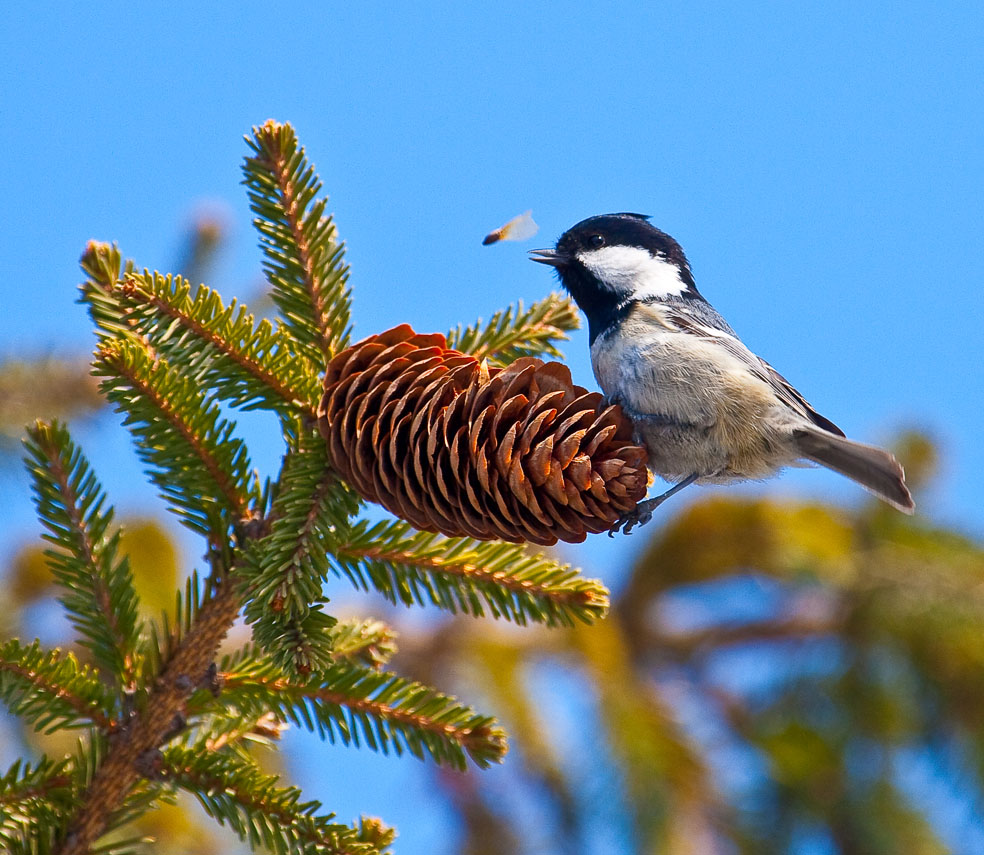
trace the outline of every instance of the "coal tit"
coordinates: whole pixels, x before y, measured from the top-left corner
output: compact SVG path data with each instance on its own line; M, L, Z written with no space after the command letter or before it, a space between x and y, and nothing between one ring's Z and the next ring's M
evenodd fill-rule
M639 504L634 512L617 522L612 531L647 522L658 504L691 483L725 483L767 477L788 466L816 463L847 476L899 510L911 514L915 508L900 463L886 451L849 440L837 426L817 412L787 380L745 346L725 320L698 292L689 264L680 245L638 213L618 213L590 217L562 234L554 249L531 250L531 260L555 267L562 283L588 319L592 366L597 380L609 401L620 405L633 424L637 440L649 450L649 469L675 486L662 495Z

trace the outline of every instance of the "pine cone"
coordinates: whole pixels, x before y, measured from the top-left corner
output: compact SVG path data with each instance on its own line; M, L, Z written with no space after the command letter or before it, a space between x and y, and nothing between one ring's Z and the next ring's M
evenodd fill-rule
M581 543L588 533L605 531L645 495L648 482L646 450L632 442L632 428L618 406L605 406L602 396L574 385L568 368L560 363L522 357L503 370L449 348L443 334L418 335L406 324L367 339L337 354L327 366L318 422L334 467L356 491L421 529L451 535L552 545L558 540Z

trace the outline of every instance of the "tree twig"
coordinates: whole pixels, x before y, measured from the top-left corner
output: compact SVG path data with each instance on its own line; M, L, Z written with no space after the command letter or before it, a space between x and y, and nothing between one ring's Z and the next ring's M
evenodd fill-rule
M234 582L227 577L210 600L203 604L192 628L181 640L161 672L142 712L119 734L110 752L95 773L84 800L68 827L68 831L54 855L86 855L99 837L105 832L110 817L141 777L140 760L148 752L159 748L172 730L175 717L182 713L184 704L215 657L218 647L235 620L240 604Z

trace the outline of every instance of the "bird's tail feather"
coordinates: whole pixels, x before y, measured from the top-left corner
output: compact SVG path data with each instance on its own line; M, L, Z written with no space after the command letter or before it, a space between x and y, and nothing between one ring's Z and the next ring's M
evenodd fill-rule
M863 444L819 430L797 430L794 435L798 448L805 458L831 469L853 480L902 512L911 515L916 507L905 481L903 468L893 455L879 448Z

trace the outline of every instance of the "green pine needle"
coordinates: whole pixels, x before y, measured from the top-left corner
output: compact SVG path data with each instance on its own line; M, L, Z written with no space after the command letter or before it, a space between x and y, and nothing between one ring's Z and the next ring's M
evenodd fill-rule
M163 612L159 623L150 622L149 631L141 644L141 651L145 664L146 679L152 679L154 674L160 673L166 663L175 653L177 647L194 626L203 603L203 587L208 588L208 582L203 586L197 571L193 571L185 581L184 588L177 591L175 597L175 607L173 613Z
M163 751L162 773L165 779L195 796L206 812L220 823L229 827L252 847L265 847L278 855L319 853L345 855L374 855L379 851L360 830L334 822L334 814L319 815L320 803L316 801L301 801L301 791L297 787L280 785L278 776L263 773L252 761L240 755L216 752L205 743L189 747L169 747Z
M547 356L560 359L562 355L554 343L568 339L567 333L580 327L580 319L576 305L566 296L556 292L524 309L522 301L496 313L485 325L479 321L464 329L459 326L448 334L449 347L504 365L526 356Z
M332 629L331 647L335 661L345 660L358 664L379 668L386 664L397 651L394 631L385 623L372 619L349 619L338 622Z
M482 616L486 613L524 625L529 621L553 625L571 626L576 620L592 624L608 611L608 591L599 581L582 577L578 571L540 554L530 554L521 546L499 542L485 542L467 538L451 538L417 531L404 521L391 521L370 525L363 521L352 528L348 540L335 545L331 556L338 572L363 589L375 588L395 603L408 605L429 603L450 611Z
M144 346L135 340L117 339L105 341L98 352L94 368L96 374L105 378L102 384L104 393L126 416L124 424L131 427L140 456L149 467L149 474L183 522L195 531L212 536L249 517L251 506L259 499L245 444L232 436L234 425L220 417L219 409L214 400L206 396L194 380L173 369L163 359L154 359Z
M45 538L58 548L46 551L50 566L63 592L60 600L99 666L125 687L132 681L136 671L135 650L141 629L138 618L138 599L127 557L118 555L120 530L111 531L113 509L105 508L106 496L85 458L72 441L67 429L57 423L49 424L39 422L28 431L26 445L38 516L48 530Z
M349 529L349 519L359 508L358 499L338 480L329 466L326 445L318 435L298 430L297 446L287 454L280 480L280 490L273 503L271 531L250 550L249 559L239 571L239 577L248 593L245 617L253 626L254 639L273 655L286 670L304 674L325 667L332 659L330 630L335 621L322 612L322 582L332 568L326 555L331 540Z
M218 293L202 285L193 291L191 284L181 277L144 271L127 277L120 288L120 299L129 312L127 320L135 331L144 336L157 353L204 386L213 390L218 398L242 409L272 409L286 418L315 413L320 396L319 369L299 352L294 340L280 324L276 327L264 319L257 324L253 316L234 300L226 307Z
M0 698L12 713L32 725L35 730L50 733L63 728L95 725L104 728L110 727L113 699L95 670L80 663L74 654L57 651L45 651L37 640L26 647L14 638L0 646Z
M121 276L129 275L133 269L133 261L124 262L117 246L95 241L89 241L80 259L80 264L87 278L79 287L80 293L79 301L87 305L90 316L100 336L117 336L130 330L130 326L125 319L125 310L121 307L116 286Z
M76 777L73 773L71 759L51 759L43 757L34 765L17 760L6 773L0 776L0 847L5 852L15 851L29 839L38 836L42 828L59 828L62 818L72 807L76 798Z
M501 761L506 751L505 735L492 717L479 715L451 697L400 676L340 661L308 679L289 678L267 657L253 656L247 651L220 664L223 681L222 702L248 710L276 710L278 716L330 740L358 746L362 741L372 750L400 755L405 751L420 759L429 756L436 762L463 770L467 756L480 768Z
M254 155L245 159L243 170L256 228L265 257L264 268L272 287L272 295L288 328L309 360L315 365L324 366L332 355L347 345L350 331L350 292L347 285L348 267L343 260L343 245L338 241L332 217L325 213L327 198L316 199L322 185L290 125L277 123L272 120L252 131L245 139Z

